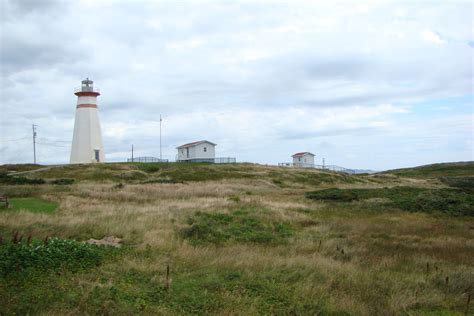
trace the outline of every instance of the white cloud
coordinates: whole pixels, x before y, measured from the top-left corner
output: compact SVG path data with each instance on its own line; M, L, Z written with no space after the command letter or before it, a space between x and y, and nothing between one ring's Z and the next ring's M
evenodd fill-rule
M437 33L429 30L425 30L421 32L421 34L422 38L427 42L428 42L440 45L445 44L447 44L447 41L441 38L441 36Z

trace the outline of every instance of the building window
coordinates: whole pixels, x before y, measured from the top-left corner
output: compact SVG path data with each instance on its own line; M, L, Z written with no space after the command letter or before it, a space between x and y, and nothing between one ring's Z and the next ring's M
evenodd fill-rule
M301 157L298 157L298 161L301 161Z
M95 160L98 162L100 162L99 150L94 150L95 154Z
M204 152L207 152L207 147L204 147L203 151L204 149Z

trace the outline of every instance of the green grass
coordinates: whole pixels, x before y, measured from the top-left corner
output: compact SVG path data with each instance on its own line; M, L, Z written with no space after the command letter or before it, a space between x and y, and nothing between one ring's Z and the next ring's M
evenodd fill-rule
M353 175L348 175L332 172L325 172L317 170L290 170L274 167L264 169L260 166L246 163L238 164L183 163L116 163L112 164L98 164L58 166L26 175L20 179L26 183L37 181L43 183L45 179L54 184L70 184L70 181L83 181L104 182L108 181L134 183L160 183L161 179L166 179L167 183L213 181L235 179L252 179L265 178L283 188L290 187L293 183L309 186L317 186L323 184L350 183L361 183L368 182L365 178Z
M446 163L434 164L416 167L414 168L397 169L391 170L384 172L404 177L421 178L434 178L446 176L470 176L474 175L474 161L467 161L469 162Z
M255 176L251 168L244 165L218 165L206 163L176 163L174 164L170 164L165 168L160 171L159 176L177 181L185 182L190 181L212 181L226 179L237 179L254 178Z
M166 166L166 163L131 163L134 165L140 170L149 173L154 173L158 171L164 166Z
M173 179L163 178L153 178L141 182L141 184L152 184L156 183L163 184L172 184L183 183L183 181L178 181Z
M449 186L466 190L474 191L474 176L460 176L456 177L440 177L439 179L444 183Z
M12 171L15 172L19 172L30 171L42 168L46 167L45 166L36 164L6 164L4 165L0 165L0 173L3 172L8 172Z
M37 213L53 213L58 207L58 203L54 202L47 201L36 198L13 198L9 200L11 209L15 211L25 210L30 212Z
M328 313L324 295L317 298L305 296L297 284L305 278L313 280L317 285L323 277L303 267L296 269L282 267L253 271L243 269L227 268L216 270L211 267L194 267L184 264L171 264L171 281L169 290L166 289L164 277L166 266L156 267L155 271L146 271L101 265L92 270L93 266L75 272L65 269L58 269L59 273L48 273L29 275L22 278L18 276L5 278L0 285L0 292L3 296L0 300L8 300L9 305L0 306L0 314L46 314L52 310L61 311L73 309L80 314L149 314L198 315L217 314L228 311L224 314L248 311L252 314L304 315L309 314ZM143 257L144 252L130 252L131 257ZM82 284L77 284L76 278L84 280Z
M474 193L453 189L432 189L409 187L394 187L392 188L368 189L340 189L334 188L311 192L307 192L305 195L308 199L338 202L347 202L372 199L376 198L389 200L388 202L380 201L387 206L411 212L425 212L429 213L438 212L450 215L460 216L458 215L474 216Z
M206 243L221 244L231 242L258 243L265 244L275 244L285 242L293 233L291 226L285 223L273 221L259 217L254 210L240 210L227 214L217 213L213 214L198 212L188 218L187 223L189 226L181 230L181 235L195 244L202 244Z
M142 171L135 164L117 163L112 164L96 164L76 165L54 166L48 169L33 173L31 173L27 176L33 179L38 178L55 180L67 178L68 179L72 179L76 181L82 181L105 182L110 181L117 182L124 181L131 182L143 180L148 178L148 173Z

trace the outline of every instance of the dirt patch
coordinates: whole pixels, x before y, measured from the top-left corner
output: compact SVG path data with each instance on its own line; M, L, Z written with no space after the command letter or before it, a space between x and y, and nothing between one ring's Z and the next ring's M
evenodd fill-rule
M109 246L119 248L123 245L121 245L122 239L112 236L107 236L99 240L95 239L90 239L85 243L101 246Z

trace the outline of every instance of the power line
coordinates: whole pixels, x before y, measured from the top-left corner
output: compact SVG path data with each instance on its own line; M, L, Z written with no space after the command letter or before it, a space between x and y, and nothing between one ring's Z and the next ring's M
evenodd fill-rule
M0 138L0 142L7 142L18 141L28 139L31 137L29 136L25 137L16 139L12 139L2 140Z
M37 138L41 141L44 141L56 143L71 143L71 141L67 141L59 140L44 138L40 137L42 138Z
M59 140L44 138L40 138L38 139L43 140L53 142L68 143L71 143L71 141Z
M64 145L51 144L40 142L35 142L38 144L47 146L60 147L68 147L70 146Z

